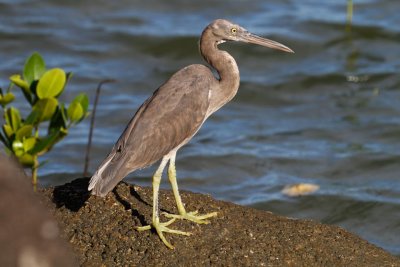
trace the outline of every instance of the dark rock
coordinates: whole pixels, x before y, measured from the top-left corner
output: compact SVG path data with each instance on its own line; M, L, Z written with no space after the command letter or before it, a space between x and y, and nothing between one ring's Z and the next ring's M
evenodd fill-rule
M30 178L25 176L23 170L19 168L17 164L4 156L0 156L0 174L1 172L0 184L0 266L19 266L23 267L32 266L40 267L59 266L77 266L72 250L67 242L63 239L59 237L60 230L56 221L42 204L38 195L34 193L31 183Z
M392 255L360 238L338 227L325 225L311 221L291 219L275 215L271 213L212 199L210 196L186 192L182 192L182 198L188 211L198 210L202 213L217 211L219 216L211 219L211 223L207 225L199 225L186 221L178 221L172 224L171 228L192 232L192 236L183 236L166 234L166 238L175 246L175 250L168 249L153 231L138 232L133 227L148 224L151 220L152 189L129 185L121 183L104 198L90 196L86 191L88 179L83 178L53 189L46 189L41 192L47 197L56 217L63 226L65 237L73 246L82 266L208 266L212 265L223 266L400 266L400 260ZM176 213L175 202L171 191L160 190L160 208L165 211Z

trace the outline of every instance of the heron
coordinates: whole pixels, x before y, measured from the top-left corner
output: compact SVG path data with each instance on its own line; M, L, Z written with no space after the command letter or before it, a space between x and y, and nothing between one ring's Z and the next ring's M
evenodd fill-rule
M176 170L175 163L177 151L191 140L209 116L218 110L232 99L238 91L240 80L239 70L236 61L228 52L219 49L218 45L228 41L235 41L254 44L293 53L289 47L269 39L263 38L251 33L239 25L223 19L217 19L212 22L203 30L199 44L201 54L209 66L198 64L189 65L181 69L174 74L163 84L142 104L128 124L108 155L99 166L89 182L88 191L92 190L92 194L103 197L108 193L125 177L133 171L147 167L159 161L161 161L152 178L153 196L152 219L151 224L135 228L140 231L155 229L159 237L168 248L175 248L165 238L164 233L184 235L189 235L191 233L172 229L168 226L178 219L184 219L199 224L209 223L210 218L217 216L217 212L205 214L200 214L196 211L187 212L180 196L176 176ZM165 222L160 222L158 199L160 183L163 172L169 161L168 176L177 206L178 214L164 214L169 220ZM213 70L217 71L215 76Z

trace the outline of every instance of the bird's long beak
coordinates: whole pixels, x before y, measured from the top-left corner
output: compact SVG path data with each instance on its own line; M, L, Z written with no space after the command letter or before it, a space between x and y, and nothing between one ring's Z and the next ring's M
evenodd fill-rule
M288 47L282 44L272 40L260 37L256 35L250 33L243 35L241 39L245 42L263 46L284 51L287 52L294 53L294 51Z

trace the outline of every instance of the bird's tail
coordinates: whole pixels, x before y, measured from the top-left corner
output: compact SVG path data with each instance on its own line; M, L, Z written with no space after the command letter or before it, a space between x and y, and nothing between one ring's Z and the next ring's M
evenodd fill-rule
M94 175L91 177L88 188L89 191L92 190L92 194L103 197L115 187L129 172L124 166L124 160L115 160L116 153L111 152L101 164L98 168Z

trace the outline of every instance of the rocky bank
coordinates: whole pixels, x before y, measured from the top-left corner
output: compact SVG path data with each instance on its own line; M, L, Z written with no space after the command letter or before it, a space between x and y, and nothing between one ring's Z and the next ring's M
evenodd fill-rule
M202 213L217 211L219 216L211 219L211 224L199 225L186 221L177 221L172 224L171 228L192 232L192 236L183 236L166 234L167 239L175 246L174 250L168 249L153 231L137 232L134 227L148 224L151 220L152 204L152 189L120 183L115 189L104 198L92 196L87 192L88 178L81 178L62 186L41 190L47 206L51 209L62 230L62 236L71 244L80 264L84 266L400 266L400 259L337 226L324 225L313 221L292 219L214 199L209 196L182 191L182 198L188 211L198 210ZM172 192L168 190L160 190L160 208L164 211L177 213Z

